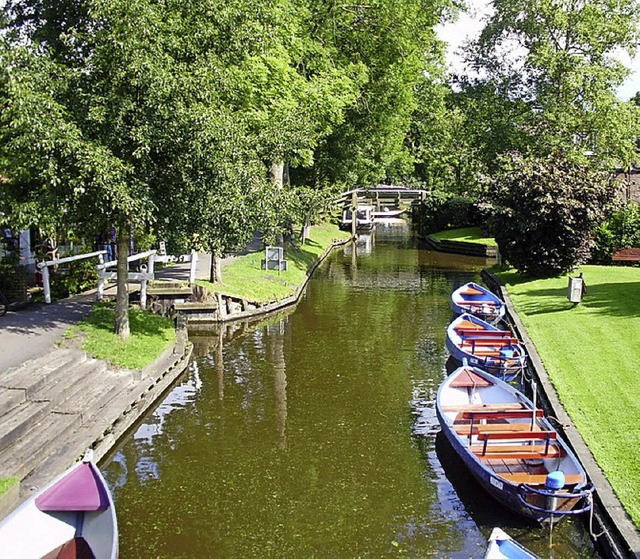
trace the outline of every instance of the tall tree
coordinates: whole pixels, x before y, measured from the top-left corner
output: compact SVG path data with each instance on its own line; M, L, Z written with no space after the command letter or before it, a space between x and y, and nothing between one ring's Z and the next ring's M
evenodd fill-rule
M521 101L529 106L528 120L520 125L529 136L529 146L539 153L550 153L562 148L571 157L579 159L593 158L606 164L628 162L634 137L627 125L630 107L616 99L616 90L629 72L615 55L620 50L633 54L638 40L638 23L640 15L636 0L500 0L493 3L494 10L476 45L475 64L484 74L483 81L491 87L502 90L505 99Z

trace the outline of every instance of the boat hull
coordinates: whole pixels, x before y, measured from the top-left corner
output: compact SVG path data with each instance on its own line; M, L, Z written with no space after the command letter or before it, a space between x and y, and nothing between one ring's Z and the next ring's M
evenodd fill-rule
M472 348L463 347L465 340L473 340L472 336L465 338L457 333L457 326L466 323L473 323L480 329L478 336L482 336L482 332L491 333L501 332L498 328L472 315L465 313L454 319L447 329L446 346L453 359L460 365L466 363L472 366L481 368L489 373L510 381L523 371L527 363L526 351L522 343L513 343L496 347L495 355L480 355ZM487 348L486 344L483 348Z
M491 291L473 282L468 282L452 292L451 297L451 307L453 312L458 315L468 313L478 317L493 325L497 324L504 318L506 311L506 306L502 300Z

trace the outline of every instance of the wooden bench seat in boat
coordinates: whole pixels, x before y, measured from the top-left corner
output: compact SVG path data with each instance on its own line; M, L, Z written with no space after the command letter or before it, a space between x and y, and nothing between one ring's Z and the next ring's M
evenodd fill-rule
M456 327L455 330L458 334L462 335L467 334L472 334L473 336L482 335L492 336L499 337L510 337L514 334L510 331L506 330L491 330L480 327L473 328L471 327Z
M471 338L463 338L461 346L464 347L498 346L499 347L507 346L517 344L518 340L515 338L491 338L473 337Z
M526 441L541 440L545 441L545 452L546 454L551 446L551 442L557 439L557 433L554 431L545 431L541 430L527 431L500 430L502 431L491 431L477 434L478 441L484 441L483 448L483 454L486 454L486 450L489 446L489 441L502 440L517 440Z
M523 409L503 410L465 410L460 412L456 418L456 420L486 420L528 418L534 415L534 409L521 408ZM544 410L538 408L535 411L535 417L544 417Z
M479 295L484 295L486 294L482 291L473 287L467 287L464 291L460 291L458 292L462 295L468 295L472 296Z
M493 431L485 433L481 433L478 438L481 440L487 440L491 439L504 440L514 439L523 440L545 440L549 441L558 439L556 431L537 430L525 432L526 431L515 431L507 429L504 429L500 431ZM508 426L508 424L504 424L503 427Z
M451 405L446 405L442 406L442 410L446 412L451 412L458 411L456 412L487 411L508 411L526 409L523 403L517 402L510 403L493 403L473 404Z
M81 537L76 537L66 542L43 556L42 559L95 559L94 554L86 540Z
M530 422L523 422L521 423L513 423L509 424L505 423L483 424L465 424L455 425L455 430L459 435L466 436L470 434L475 435L500 431L504 431L508 427L513 432L518 431L535 432L542 431L538 430L531 431L531 426Z
M556 458L564 456L565 452L562 448L555 445L550 446L535 444L537 445L488 445L485 450L485 446L473 445L468 448L479 458L486 459L495 459L499 458L510 459L519 459L523 460L530 459L541 459Z
M492 306L496 306L498 303L492 300L456 300L456 304L460 306L485 306L483 305ZM469 293L462 293L463 295L467 295Z
M519 472L515 473L499 473L498 475L506 480L516 484L523 483L530 485L544 485L547 478L547 474L532 474L525 472ZM579 474L565 474L565 485L575 485L586 481L583 475Z

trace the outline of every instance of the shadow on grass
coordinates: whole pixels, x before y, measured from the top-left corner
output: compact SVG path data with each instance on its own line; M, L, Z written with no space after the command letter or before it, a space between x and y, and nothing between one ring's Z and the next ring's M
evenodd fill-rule
M640 316L640 282L636 283L612 283L588 285L586 293L581 304L590 309L596 310L600 314L618 317L635 317ZM536 289L527 291L525 296L517 303L522 312L530 316L570 311L575 306L567 299L567 287Z

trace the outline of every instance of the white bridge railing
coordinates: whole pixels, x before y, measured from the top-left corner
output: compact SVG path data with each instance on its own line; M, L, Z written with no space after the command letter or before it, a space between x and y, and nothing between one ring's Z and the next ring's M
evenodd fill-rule
M50 273L49 268L57 265L79 260L97 257L98 283L96 296L97 300L102 300L104 296L105 282L117 280L117 271L112 269L118 265L116 260L104 262L105 250L50 260L37 263L37 268L41 270L45 303L51 303ZM140 272L128 272L128 282L135 283L140 283L140 304L142 308L146 308L147 290L148 282L154 280L155 275L154 268L155 261L175 261L190 262L189 283L195 283L196 265L199 256L195 250L191 254L178 257L156 256L157 250L151 250L145 252L132 255L127 258L127 263L147 259L147 263L140 265Z

